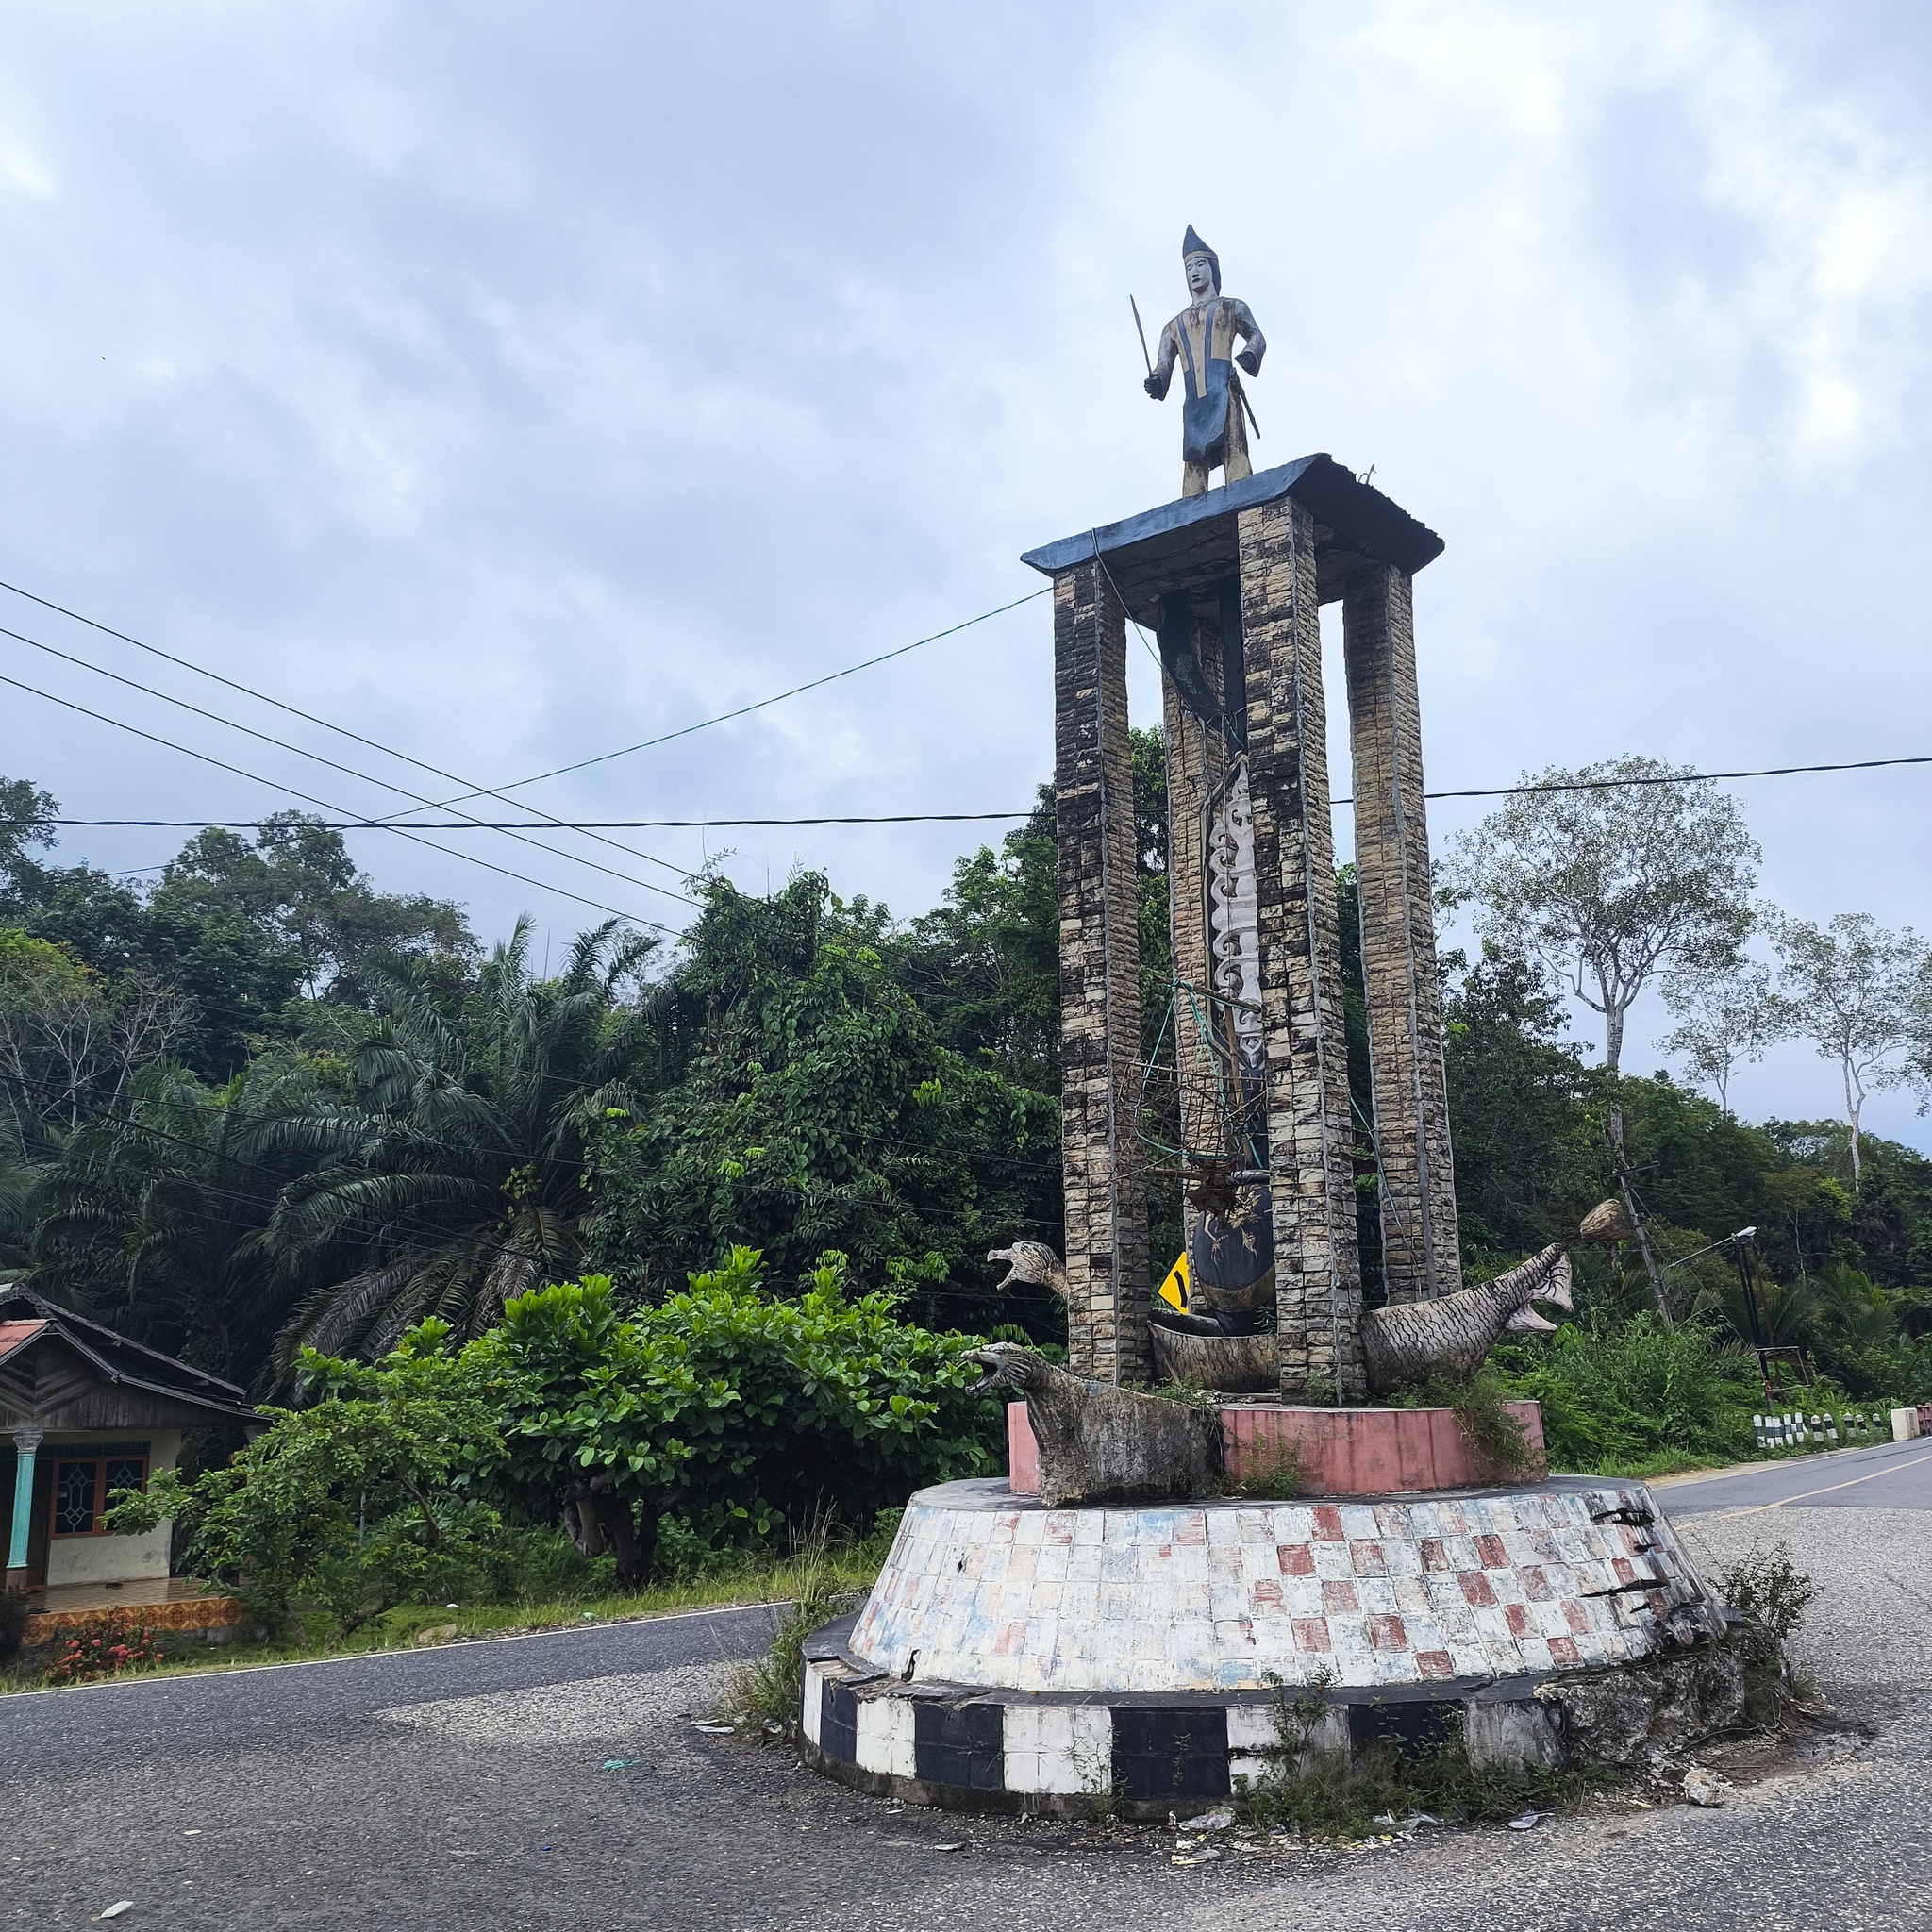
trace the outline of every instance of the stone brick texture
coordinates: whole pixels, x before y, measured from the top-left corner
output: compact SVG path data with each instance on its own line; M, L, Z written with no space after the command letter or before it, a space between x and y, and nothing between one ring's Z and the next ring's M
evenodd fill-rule
M1449 1134L1409 576L1392 566L1370 565L1352 577L1343 598L1344 654L1352 730L1357 853L1375 1136L1379 1158L1382 1245L1389 1299L1400 1304L1454 1293L1460 1289L1459 1246Z
M1150 1289L1144 1158L1137 1128L1141 1037L1136 859L1125 670L1125 616L1098 561L1070 567L1054 583L1057 801L1064 1175L1069 1366L1076 1374L1106 1382L1145 1382L1151 1371L1146 1320Z
M1209 802L1224 782L1228 758L1222 733L1194 717L1181 702L1171 678L1162 675L1164 720L1168 755L1170 924L1174 974L1197 988L1209 989L1212 983L1207 927L1207 841ZM1210 1084L1201 1079L1183 1079L1181 1096L1184 1146L1210 1145L1218 1139L1219 1110L1212 1107ZM1196 638L1196 650L1208 689L1221 697L1220 640L1210 651ZM1175 1015L1183 1065L1191 1066L1201 1051L1192 1032L1191 1016Z
M1368 1395L1358 1332L1361 1300L1331 821L1313 523L1308 511L1286 498L1241 512L1238 527L1269 1102L1269 1143L1282 1392L1285 1398L1362 1402Z

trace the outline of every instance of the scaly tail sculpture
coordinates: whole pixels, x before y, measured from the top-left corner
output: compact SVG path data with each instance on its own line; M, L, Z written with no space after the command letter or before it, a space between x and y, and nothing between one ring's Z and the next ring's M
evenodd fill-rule
M1554 1332L1556 1324L1536 1314L1533 1304L1543 1301L1567 1308L1574 1307L1566 1248L1558 1242L1486 1284L1435 1300L1389 1307L1365 1312L1360 1326L1370 1388L1381 1395L1438 1372L1460 1378L1474 1374L1505 1331Z

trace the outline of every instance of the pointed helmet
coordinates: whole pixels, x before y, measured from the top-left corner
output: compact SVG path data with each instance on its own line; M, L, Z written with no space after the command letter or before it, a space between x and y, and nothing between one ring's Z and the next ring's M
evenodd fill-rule
M1214 289L1218 295L1221 286L1221 273L1218 256L1199 236L1191 224L1187 229L1183 243L1183 261L1196 255L1205 257L1208 263Z

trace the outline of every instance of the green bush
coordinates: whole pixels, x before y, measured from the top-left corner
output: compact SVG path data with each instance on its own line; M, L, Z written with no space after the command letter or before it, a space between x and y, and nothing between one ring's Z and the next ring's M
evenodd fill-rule
M626 1317L617 1313L606 1277L551 1287L508 1303L501 1326L465 1353L501 1391L506 1485L539 1513L573 1507L598 1524L631 1582L654 1571L664 1520L675 1519L710 1548L795 1535L821 1519L856 1528L921 1485L991 1468L989 1431L997 1416L971 1389L978 1371L961 1358L974 1338L935 1334L899 1321L891 1296L845 1293L843 1257L824 1257L807 1293L789 1301L764 1291L757 1251L735 1247L724 1268L692 1277L687 1292Z
M1601 1473L1663 1457L1743 1457L1753 1453L1752 1414L1764 1406L1755 1362L1699 1322L1666 1330L1646 1313L1620 1324L1568 1323L1543 1342L1505 1342L1494 1357L1506 1394L1540 1401L1549 1458L1552 1468Z
M475 1473L499 1459L503 1448L488 1389L470 1365L446 1351L447 1325L431 1320L408 1332L398 1349L374 1366L346 1362L304 1351L301 1363L308 1407L264 1410L272 1425L224 1466L189 1480L173 1471L158 1472L145 1491L126 1493L108 1513L108 1526L120 1533L143 1533L172 1516L187 1539L188 1560L199 1573L234 1590L260 1621L279 1629L308 1606L322 1608L344 1635L399 1604L476 1596L502 1550L502 1519L468 1491Z
M402 1603L544 1600L700 1574L735 1546L873 1525L913 1487L991 1467L987 1437L997 1414L971 1391L970 1337L940 1336L898 1321L891 1296L845 1294L842 1257L825 1257L806 1295L785 1302L762 1291L757 1252L737 1248L724 1269L693 1278L687 1293L626 1318L614 1309L608 1281L596 1276L512 1299L498 1329L454 1351L446 1324L425 1321L374 1366L303 1353L304 1407L266 1411L272 1425L225 1466L192 1478L166 1471L109 1512L110 1528L139 1534L174 1516L195 1569L241 1593L256 1616L277 1628L314 1607L344 1636Z

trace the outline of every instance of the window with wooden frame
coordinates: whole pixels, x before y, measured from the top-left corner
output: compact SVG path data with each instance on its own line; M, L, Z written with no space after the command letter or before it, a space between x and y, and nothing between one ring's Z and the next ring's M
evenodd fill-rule
M53 1463L49 1530L53 1538L69 1538L107 1534L102 1519L111 1498L120 1491L144 1490L148 1467L147 1443L110 1444L53 1445L50 1459Z

